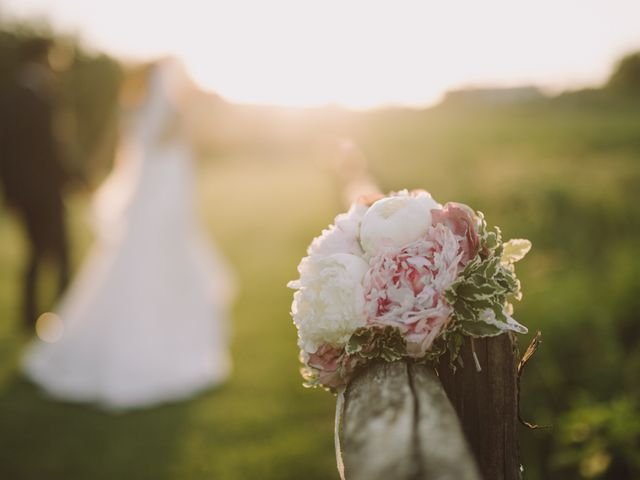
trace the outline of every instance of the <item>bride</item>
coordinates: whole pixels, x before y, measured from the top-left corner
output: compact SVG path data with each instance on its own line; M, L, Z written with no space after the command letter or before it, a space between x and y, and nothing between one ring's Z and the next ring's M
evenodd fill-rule
M54 343L35 341L26 352L23 365L25 374L50 395L63 400L96 403L107 409L123 409L146 406L183 398L224 381L230 372L226 316L233 292L233 281L223 259L205 241L196 220L192 198L192 159L187 139L186 122L181 111L192 88L181 66L174 60L165 60L152 65L144 76L142 100L135 109L119 153L116 168L95 195L97 242L56 312L64 328L61 338Z

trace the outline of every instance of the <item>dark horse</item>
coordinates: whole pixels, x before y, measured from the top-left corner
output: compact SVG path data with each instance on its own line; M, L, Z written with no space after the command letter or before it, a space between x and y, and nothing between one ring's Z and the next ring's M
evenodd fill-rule
M45 259L52 260L57 269L59 294L65 287L69 279L68 248L66 235L62 189L66 178L59 157L53 131L52 80L53 73L47 61L51 43L43 38L26 42L22 51L22 61L12 82L0 95L0 175L7 205L15 211L24 228L29 244L29 256L24 275L23 319L27 328L32 328L38 315L37 296L38 274Z

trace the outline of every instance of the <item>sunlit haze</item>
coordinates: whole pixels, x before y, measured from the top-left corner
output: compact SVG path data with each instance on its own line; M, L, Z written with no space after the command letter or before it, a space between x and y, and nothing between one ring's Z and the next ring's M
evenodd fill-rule
M602 83L618 56L640 47L640 2L633 0L578 0L522 2L502 0L432 2L428 1L316 1L294 0L266 1L230 0L209 1L197 0L164 1L158 0L1 0L0 9L3 18L47 18L54 27L78 34L87 45L129 59L146 59L170 53L181 57L198 84L228 99L241 102L301 106L335 103L358 109L388 104L428 105L437 101L447 89L476 85L498 85L535 84L553 91Z

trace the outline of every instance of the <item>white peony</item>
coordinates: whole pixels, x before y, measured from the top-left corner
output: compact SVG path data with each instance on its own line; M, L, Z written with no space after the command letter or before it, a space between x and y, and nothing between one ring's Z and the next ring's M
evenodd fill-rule
M298 330L299 346L304 352L313 353L322 345L327 344L339 347L344 346L353 332L358 328L365 326L366 322L362 281L369 265L359 256L341 253L323 256L316 255L303 258L299 266L300 279L289 283L288 287L296 289L292 306L292 316Z
M313 240L307 251L308 255L327 255L339 253L346 253L360 256L364 253L360 245L358 236L362 219L368 208L365 204L354 203L351 207L348 212L338 215L335 219L333 225L323 231L321 235Z
M424 205L429 211L433 209L441 209L442 205L435 201L432 197L430 193L424 190L413 190L409 195L423 203ZM398 195L406 195L408 194L406 190L404 190L400 192L399 191Z
M383 247L402 247L417 240L425 235L432 222L431 210L441 207L427 192L420 192L414 195L409 195L405 190L394 195L376 201L367 211L362 221L360 232L360 241L365 252L370 255L377 254Z

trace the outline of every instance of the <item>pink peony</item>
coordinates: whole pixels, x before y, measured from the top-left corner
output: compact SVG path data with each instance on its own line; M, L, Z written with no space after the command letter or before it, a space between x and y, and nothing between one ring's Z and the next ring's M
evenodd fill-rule
M466 205L461 203L449 202L441 209L431 209L432 221L434 225L441 224L449 228L454 234L460 238L460 247L463 254L461 260L463 265L476 256L480 246L480 242L478 234L478 225L479 219L473 210Z
M417 357L424 355L438 335L447 324L452 314L452 308L445 300L444 293L457 277L462 256L457 238L451 230L441 223L429 228L424 237L400 249L385 249L371 258L368 271L364 278L365 302L368 324L378 326L392 326L398 328L407 342L407 348L409 355Z
M309 354L306 362L308 366L317 372L317 381L324 386L332 388L339 388L346 385L357 364L357 359L349 357L345 352L344 348L335 347L329 344L324 344L317 349L315 353Z

